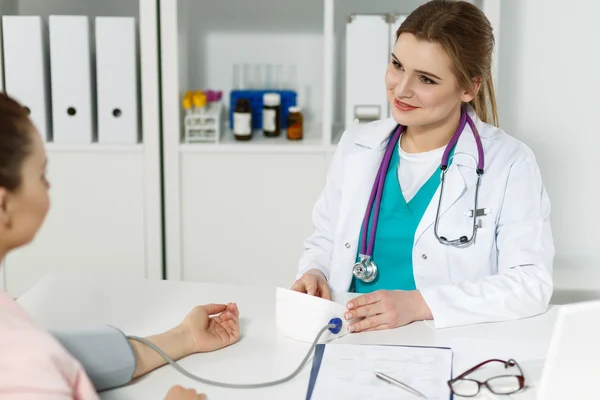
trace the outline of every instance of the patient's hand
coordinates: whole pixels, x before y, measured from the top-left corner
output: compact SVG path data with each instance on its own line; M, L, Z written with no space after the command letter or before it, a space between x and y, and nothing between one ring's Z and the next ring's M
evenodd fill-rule
M202 394L198 394L195 389L186 389L176 384L167 394L165 400L205 400L207 399L206 395Z
M211 304L195 307L184 319L180 326L187 334L190 340L191 353L206 352L217 350L235 343L239 338L240 334L239 319L239 312L236 303L230 303L226 305L222 304Z
M178 326L163 333L144 338L163 350L172 360L178 360L193 353L213 351L227 346L239 340L240 331L238 317L239 313L236 304L231 303L226 305L212 304L195 307ZM166 360L158 353L146 345L135 340L129 339L136 361L136 367L133 378L141 376L165 364Z

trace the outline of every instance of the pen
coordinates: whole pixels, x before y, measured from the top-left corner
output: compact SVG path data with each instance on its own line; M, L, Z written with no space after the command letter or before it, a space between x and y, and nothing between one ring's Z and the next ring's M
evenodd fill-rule
M418 396L423 398L427 398L424 394L413 388L389 376L379 372L375 372L376 377L388 383L404 389Z

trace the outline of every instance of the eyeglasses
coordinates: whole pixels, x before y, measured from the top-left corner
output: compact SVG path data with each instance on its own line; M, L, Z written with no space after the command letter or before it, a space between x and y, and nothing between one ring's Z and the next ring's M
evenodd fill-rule
M516 393L525 387L525 379L521 369L515 360L511 359L507 361L496 359L490 359L479 364L453 379L447 382L453 394L463 397L475 397L478 393L483 385L492 393L500 395L504 395ZM502 375L493 377L483 382L472 379L466 379L465 377L486 364L491 362L498 362L503 363L505 368L516 367L519 373L518 375Z

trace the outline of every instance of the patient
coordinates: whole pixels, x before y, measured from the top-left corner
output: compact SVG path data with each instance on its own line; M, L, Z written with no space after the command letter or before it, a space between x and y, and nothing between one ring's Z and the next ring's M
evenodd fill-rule
M76 400L98 399L97 391L120 386L166 363L155 351L138 342L129 341L121 331L105 325L93 331L51 334L38 327L25 311L0 289L0 395L1 399ZM48 183L45 175L46 157L41 139L24 108L4 93L0 93L0 263L11 250L31 242L49 210ZM240 334L237 305L231 303L226 305L216 304L195 307L178 326L166 332L147 338L176 360L194 353L213 351L227 346L237 341ZM204 395L175 385L166 395L167 400L205 399Z

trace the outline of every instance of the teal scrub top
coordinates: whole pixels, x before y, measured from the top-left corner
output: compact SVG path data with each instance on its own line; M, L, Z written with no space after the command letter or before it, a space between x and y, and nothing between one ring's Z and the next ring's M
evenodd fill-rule
M414 237L419 224L440 183L441 170L438 168L408 203L404 199L398 178L399 158L399 142L394 149L385 181L380 207L379 217L373 251L373 260L377 266L378 270L376 278L371 282L367 283L353 277L350 290L359 293L366 293L378 290L415 290L416 286L414 278L412 260ZM368 228L370 233L374 211L372 210ZM453 148L449 156L450 161L454 150ZM362 229L358 238L362 238ZM359 258L357 253L357 262Z

